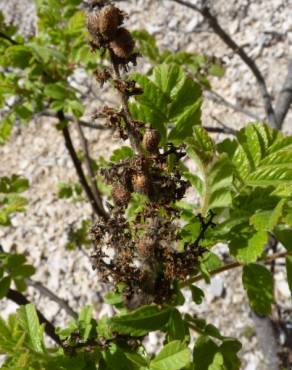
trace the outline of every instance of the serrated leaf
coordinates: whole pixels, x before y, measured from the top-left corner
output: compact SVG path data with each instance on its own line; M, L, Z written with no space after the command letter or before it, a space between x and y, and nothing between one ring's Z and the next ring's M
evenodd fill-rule
M285 199L281 199L273 210L269 211L261 211L254 214L250 219L250 223L258 230L272 231L274 228L278 223L281 217L283 212L283 208L285 204Z
M288 185L292 183L292 169L291 165L292 159L292 152L291 137L285 137L280 133L263 124L251 124L240 130L237 136L237 141L233 141L227 140L219 146L220 151L228 153L234 164L238 175L243 183L250 186L261 186L263 187L271 185L275 187L281 185Z
M259 256L260 257L264 250L264 248L268 240L268 233L265 231L259 231L251 235L249 234L245 237L235 237L229 242L229 247L231 254L235 256L238 261L244 263L248 263L255 262Z
M250 264L245 266L244 265L242 279L244 288L246 289L250 304L253 309L260 315L266 315L270 314L271 310L271 306L274 301L273 294L273 278L271 273L268 269L261 265L255 264Z
M168 124L172 126L169 135L168 140L178 143L182 142L185 138L192 135L192 130L194 126L200 123L201 89L199 85L184 72L182 68L175 64L167 64L165 63L153 68L152 79L138 73L133 74L133 77L144 90L143 94L136 97L137 104L131 104L130 108L134 118L139 119L145 122L150 122L153 127L158 129L162 137L162 143L166 138Z
M172 341L165 346L159 353L150 363L150 370L178 370L183 368L189 364L191 360L190 352L186 344L180 341Z
M29 304L20 307L17 311L17 315L18 321L20 325L27 335L30 344L32 349L39 353L44 353L43 344L43 329L41 325L40 327L38 316L35 308L33 304Z
M111 330L120 334L127 334L133 336L142 336L152 331L158 330L163 328L168 321L171 313L171 309L160 309L156 306L144 306L136 310L122 316L113 317L110 321Z

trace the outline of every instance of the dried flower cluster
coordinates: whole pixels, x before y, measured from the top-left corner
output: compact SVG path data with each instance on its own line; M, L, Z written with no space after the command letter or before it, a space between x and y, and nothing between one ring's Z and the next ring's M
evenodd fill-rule
M109 126L119 132L119 136L124 140L129 138L135 152L134 156L109 165L109 167L102 169L101 173L107 183L112 185L112 194L113 204L109 219L99 221L92 229L95 243L95 251L93 255L93 267L98 270L103 280L115 284L123 282L125 286L124 295L126 305L131 308L152 302L161 303L171 300L177 281L184 279L196 270L199 258L205 250L199 244L207 226L202 219L202 231L199 238L193 243L182 244L178 220L179 212L175 205L175 201L182 199L189 184L181 176L179 168L179 160L185 155L184 148L166 144L160 147L161 138L159 132L148 124L134 121L129 112L128 101L132 95L142 94L142 90L134 82L121 78L120 69L125 67L133 58L134 43L130 34L126 29L121 27L125 14L112 4L102 4L97 10L90 13L88 17L88 27L95 48L104 48L109 50L112 69L108 68L95 72L96 77L102 85L108 80L113 79L113 85L120 93L123 108L118 110L105 106L99 116L105 117ZM135 193L143 195L146 200L131 222L127 218L126 209ZM169 166L168 156L172 156L173 166Z

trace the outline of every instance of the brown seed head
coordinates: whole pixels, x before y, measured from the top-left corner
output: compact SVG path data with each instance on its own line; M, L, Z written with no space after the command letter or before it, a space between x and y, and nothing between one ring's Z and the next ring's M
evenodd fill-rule
M112 189L112 197L115 204L115 205L120 206L126 206L129 202L131 198L131 194L122 184L118 183L119 184L114 185Z
M143 173L135 173L132 178L132 182L133 190L138 193L147 195L149 193L150 187L150 182L148 177Z
M152 239L146 237L144 238L139 240L139 241L136 246L138 254L143 258L151 257L153 254L155 245Z
M117 32L116 36L114 40L110 42L110 47L113 53L119 58L124 59L128 59L131 55L134 49L135 44L133 39L130 33L127 29L123 28L119 28Z
M143 137L143 145L146 150L151 153L156 153L158 148L159 143L161 138L160 133L159 134L158 130L154 129L150 128L152 129L147 129Z
M124 17L122 11L113 5L107 5L102 8L99 13L99 30L103 37L107 39L108 40L113 40L115 37L119 26L123 23Z
M94 38L98 37L99 31L99 22L100 24L99 16L99 12L92 12L88 14L87 19L87 27L89 32L93 38Z

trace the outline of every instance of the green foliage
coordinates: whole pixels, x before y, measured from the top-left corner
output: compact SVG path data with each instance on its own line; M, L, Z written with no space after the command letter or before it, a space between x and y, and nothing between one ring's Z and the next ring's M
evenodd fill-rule
M207 248L192 273L209 283L214 272L223 266L223 262L211 249L219 242L228 244L231 256L244 265L242 279L251 307L260 315L269 315L273 301L273 275L263 266L255 263L260 258L266 258L265 247L271 233L291 254L292 242L291 228L292 224L292 139L260 123L250 124L238 132L235 138L216 143L201 125L202 88L210 89L209 75L220 77L225 73L220 60L192 53L163 51L158 50L155 38L144 31L135 31L133 35L137 41L138 50L152 63L147 74L133 73L132 77L143 89L145 93L129 99L130 110L134 118L158 129L161 135L161 154L174 144L187 151L186 159L191 160L196 169L194 173L187 167L188 161L182 163L171 154L168 165L171 170L175 166L183 170L183 175L198 194L198 203L186 204L181 201L170 205L176 208L181 222L178 227L178 250L183 251L186 246ZM222 335L217 328L201 319L183 314L175 307L185 303L178 280L173 279L173 295L168 303L146 305L130 312L124 305L124 283L105 296L106 302L113 305L118 312L112 317L105 317L95 320L92 306L84 306L77 319L70 321L66 328L59 328L57 333L62 341L62 346L46 346L44 339L44 325L40 325L37 312L32 304L23 306L6 321L0 318L0 353L6 355L2 369L116 370L187 370L235 370L241 368L238 356L240 342ZM8 140L15 122L26 122L35 115L44 111L68 113L78 120L85 111L79 93L71 83L76 67L92 73L101 55L91 53L89 45L84 41L87 37L84 12L79 10L80 0L36 0L38 33L24 40L15 27L6 25L0 15L1 30L12 40L0 38L0 107L5 112L0 122L0 145ZM19 194L28 189L29 181L16 175L0 178L0 225L9 226L12 213L25 211L27 200ZM12 283L18 291L26 290L26 279L34 273L34 268L27 263L24 256L0 252L0 298L6 296ZM72 249L90 245L89 232L91 221L83 220L78 226L70 229L66 248ZM159 353L151 357L146 354L142 339L154 330L165 333L164 345ZM127 207L126 216L132 227L147 203L147 196L135 193ZM58 197L75 201L84 200L81 184L61 182L58 191ZM135 153L130 147L124 146L113 151L109 161L115 163L134 157ZM195 285L189 285L193 301L198 305L204 300L204 292ZM287 283L292 291L292 257L286 255ZM200 335L194 346L192 359L190 351L190 333L193 329ZM95 173L100 166L110 166L103 159L97 163L92 161ZM57 129L62 130L70 123L67 119L57 123ZM99 183L104 194L110 191L106 185ZM9 98L14 102L8 109L6 103Z
M191 363L191 357L190 352L187 346L183 342L177 341L172 341L165 346L150 363L150 370L178 370L182 369Z
M18 194L27 190L29 186L28 180L17 175L13 175L10 177L0 177L0 225L5 226L11 226L10 215L11 215L17 212L24 212L27 204L27 199Z
M141 307L131 312L121 316L117 316L113 317L110 321L110 325L113 331L115 331L125 335L137 336L141 336L145 335L150 332L163 329L168 321L171 314L171 309L167 308L163 309L160 309L156 306L152 306L150 305Z
M174 64L162 64L155 67L150 78L144 75L135 72L132 76L144 90L143 94L136 97L136 103L132 103L130 107L134 118L149 123L160 132L163 143L166 139L175 143L181 143L183 140L192 135L192 129L194 125L200 124L201 110L201 90L199 85L190 77L184 72L182 68Z
M72 199L76 201L77 201L81 199L81 195L83 191L83 189L80 183L68 183L62 182L58 184L58 197L62 199L74 198Z
M271 313L271 306L274 301L273 294L273 278L270 271L263 266L256 264L251 264L244 266L242 280L243 278L243 285L247 292L250 304L256 312L260 315L267 315Z
M81 225L79 228L70 228L68 235L68 239L69 239L68 243L66 244L66 248L70 250L74 250L74 249L83 247L87 247L91 245L91 241L88 235L89 235L89 229L91 224L91 220L82 220Z
M2 252L0 254L0 298L5 297L13 281L16 287L20 291L24 291L26 288L26 279L33 275L36 272L33 266L27 263L25 255L20 254L13 254Z

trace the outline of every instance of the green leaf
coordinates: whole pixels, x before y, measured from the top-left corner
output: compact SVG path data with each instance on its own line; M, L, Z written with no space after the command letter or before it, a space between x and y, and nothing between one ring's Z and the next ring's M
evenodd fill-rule
M264 248L268 240L268 233L265 231L258 231L251 235L249 234L245 237L239 236L232 239L229 244L229 248L231 252L231 254L235 256L238 261L244 263L248 263L255 262L259 256L260 257L264 250Z
M240 370L240 362L237 356L237 352L241 349L241 344L236 340L228 338L222 337L223 342L220 346L215 343L210 337L206 335L201 335L198 339L195 344L193 353L194 365L194 370Z
M110 161L115 162L115 163L123 160L128 158L132 158L134 154L132 148L126 146L122 146L122 147L115 150L113 152L110 158Z
M283 229L277 228L275 231L275 236L278 241L283 244L284 247L290 252L292 252L292 229Z
M199 288L197 286L191 285L190 287L192 295L192 297L193 301L197 304L201 304L203 300L204 296L204 292Z
M112 331L122 334L134 336L141 336L145 335L150 332L161 329L165 326L168 321L171 314L171 309L160 309L156 306L144 306L140 308L122 316L117 316L110 319L110 324Z
M173 310L170 317L169 322L167 326L168 338L169 341L178 340L184 341L186 333L185 327L185 323L180 312L176 309L173 309Z
M193 352L193 357L194 369L197 370L209 370L211 365L217 362L216 361L215 356L219 349L215 342L211 339L210 340L209 336L203 335L198 338L195 344Z
M159 50L156 44L156 40L154 36L150 35L146 30L138 30L131 33L134 38L138 43L138 48L139 48L142 55L147 58L151 61L154 62L158 62L159 58Z
M0 299L1 299L6 296L9 290L11 282L11 278L10 276L6 276L0 280Z
M286 259L286 265L287 279L291 294L292 297L292 256L287 256Z
M178 370L183 368L190 364L191 360L190 352L186 344L180 341L172 341L165 346L159 353L150 363L150 370Z
M9 178L10 177L1 177L0 180L0 192L3 193L20 193L25 191L29 188L29 184L28 180L17 175L13 175Z
M246 289L250 304L253 309L260 315L267 315L271 313L271 306L274 301L273 296L273 278L271 272L263 266L256 264L250 264L245 266L244 265L242 279L244 288Z
M254 214L250 219L250 223L258 230L272 231L277 224L278 224L283 212L283 209L286 201L285 199L281 199L273 210L269 211L260 211Z
M32 349L39 353L44 353L43 346L43 333L44 331L42 326L40 326L39 321L36 310L33 304L28 304L23 306L22 306L17 310L17 314L18 320L20 325L27 335L30 344Z
M44 90L44 94L48 97L52 98L56 100L63 100L61 101L68 99L72 94L70 90L69 91L66 85L60 82L59 83L55 83L46 85Z
M8 65L24 69L29 66L30 61L32 56L32 51L30 47L29 46L21 45L15 45L8 47L5 51L5 57L7 61Z
M150 123L155 128L159 130L162 137L162 143L166 138L168 124L171 128L168 139L176 143L181 143L187 137L192 135L192 130L194 126L200 124L201 90L200 86L184 72L182 68L175 64L168 64L164 63L155 67L152 74L152 79L138 73L133 74L133 77L143 89L144 93L136 97L137 104L131 104L130 108L135 118Z
M234 163L238 176L244 184L251 186L271 186L288 185L292 183L292 169L291 165L292 159L292 137L285 137L279 132L268 127L267 125L257 123L251 124L240 130L237 136L237 140L232 141L228 140L219 145L220 151L227 153Z
M0 145L3 145L9 138L11 134L13 122L11 118L11 117L7 116L9 117L5 117L1 120L0 121Z

